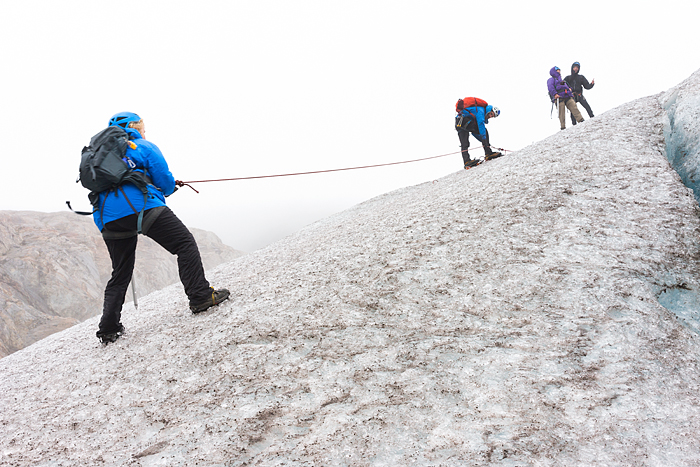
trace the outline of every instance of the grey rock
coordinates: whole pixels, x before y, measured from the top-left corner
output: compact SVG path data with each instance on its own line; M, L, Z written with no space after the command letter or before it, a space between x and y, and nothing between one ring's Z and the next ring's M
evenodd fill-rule
M90 218L78 216L70 212L48 213L25 211L0 211L0 358L48 336L101 313L104 288L111 274L109 255L99 232ZM147 294L179 281L176 258L147 237L139 236L134 277L138 296ZM200 249L205 270L240 257L243 253L226 245L212 232L191 228ZM129 290L127 301L133 296Z

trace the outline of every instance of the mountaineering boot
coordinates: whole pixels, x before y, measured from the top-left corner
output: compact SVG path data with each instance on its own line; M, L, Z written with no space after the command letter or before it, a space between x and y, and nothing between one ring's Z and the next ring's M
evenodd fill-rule
M485 160L487 161L493 159L503 156L504 155L500 152L494 152L490 154L485 156Z
M205 301L198 304L195 304L190 301L189 305L192 312L195 314L202 312L208 309L213 306L217 305L229 298L230 293L228 289L220 289L214 290L212 286L211 290L212 290L211 296L206 299Z
M103 344L106 345L110 343L114 343L118 338L122 336L125 330L124 326L120 323L118 330L114 332L106 333L99 331L96 334Z
M469 160L471 161L466 162L464 166L465 170L467 170L472 167L479 165L480 161L478 160Z

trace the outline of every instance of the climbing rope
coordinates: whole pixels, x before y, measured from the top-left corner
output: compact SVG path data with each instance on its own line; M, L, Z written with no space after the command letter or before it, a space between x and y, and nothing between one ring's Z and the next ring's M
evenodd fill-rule
M303 172L266 175L217 179L198 180L186 181L176 181L177 186L187 186L196 192L200 192L190 185L196 183L245 180L256 179L282 177L324 173L353 170L372 168L410 163L434 159L456 154L460 154L464 151L459 151L450 153L427 157L404 161L353 167L331 169ZM492 148L505 152L512 152L505 149L492 146ZM482 146L469 149L475 149L484 148Z

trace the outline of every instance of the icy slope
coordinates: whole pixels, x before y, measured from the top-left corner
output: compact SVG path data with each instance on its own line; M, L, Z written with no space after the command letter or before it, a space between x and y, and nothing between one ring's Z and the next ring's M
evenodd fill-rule
M188 313L182 289L174 286L143 299L137 312L128 307L123 314L128 335L104 349L94 339L95 320L83 323L0 360L0 465L259 466L563 466L700 466L700 379L697 313L679 317L659 304L658 297L680 289L692 295L698 291L700 221L696 201L663 156L663 110L656 96L630 103L509 156L432 182L389 193L308 227L282 241L219 268L211 278L215 285L231 288L232 300L196 318Z

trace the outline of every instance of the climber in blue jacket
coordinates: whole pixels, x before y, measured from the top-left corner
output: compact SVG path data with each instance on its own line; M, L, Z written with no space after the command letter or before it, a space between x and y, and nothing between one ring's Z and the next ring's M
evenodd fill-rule
M467 97L458 100L455 107L457 114L455 118L455 129L457 130L462 151L461 150L465 170L478 164L479 160L472 160L468 152L469 146L469 134L471 133L483 146L485 154L485 160L489 160L501 156L501 152L494 152L491 148L489 141L489 134L486 128L490 118L497 118L500 114L500 110L496 107L488 104L485 100L474 97Z
M127 182L114 189L99 193L94 203L96 207L93 218L102 235L109 252L113 269L111 277L106 286L102 316L96 336L105 344L113 342L121 336L124 330L121 320L121 312L127 289L132 277L135 259L135 253L139 231L151 238L172 254L177 256L179 275L189 300L190 309L194 313L199 313L227 299L230 291L223 289L214 290L205 277L200 254L194 238L187 228L166 205L165 198L177 190L177 185L159 148L145 138L145 125L139 115L129 112L120 112L110 119L109 126L119 126L125 130L129 139L124 160L134 171L143 173L148 184L146 193L132 183Z
M177 189L175 181L161 152L155 144L145 139L145 128L143 121L139 118L140 123L134 124L133 119L138 118L137 114L125 113L134 116L128 123L133 126L124 128L131 142L127 147L125 162L134 170L146 174L152 183L147 184L148 193L144 210L144 195L138 187L130 183L124 184L118 190L99 193L98 204L99 209L92 214L98 228L102 231L105 225L110 222L141 211L146 211L158 207L166 206L165 197L169 196Z

